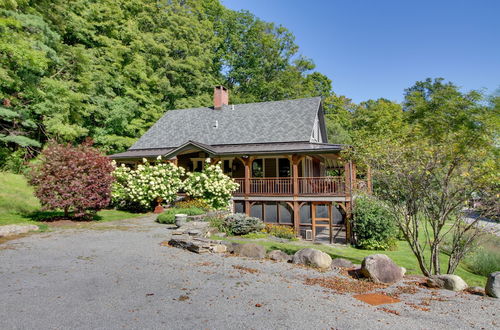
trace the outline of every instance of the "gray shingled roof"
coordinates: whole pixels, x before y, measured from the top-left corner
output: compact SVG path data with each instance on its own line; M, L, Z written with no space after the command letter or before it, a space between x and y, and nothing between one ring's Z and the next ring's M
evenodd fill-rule
M177 147L190 140L209 145L238 144L306 141L309 142L313 127L315 118L320 106L321 98L316 97L293 100L253 103L224 106L220 111L209 107L167 111L164 116L147 131L129 150L140 149Z

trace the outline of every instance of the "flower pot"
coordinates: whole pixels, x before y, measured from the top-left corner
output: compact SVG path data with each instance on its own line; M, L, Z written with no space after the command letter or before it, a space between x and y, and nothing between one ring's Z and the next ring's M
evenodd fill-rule
M186 223L187 219L187 214L175 214L175 224L178 228L182 226L182 225Z

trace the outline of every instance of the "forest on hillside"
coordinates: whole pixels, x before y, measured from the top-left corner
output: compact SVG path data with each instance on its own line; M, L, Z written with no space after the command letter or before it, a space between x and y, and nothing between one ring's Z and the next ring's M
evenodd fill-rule
M405 100L402 104L382 99L355 104L346 96L335 94L330 79L316 70L313 61L300 53L292 33L284 27L259 19L249 12L228 10L217 0L0 0L0 167L13 169L21 162L35 156L48 141L79 143L88 137L92 138L96 146L108 154L125 150L167 110L212 105L213 85L221 84L231 89L230 103L254 102L316 96L323 96L330 143L357 144L383 138L397 138L405 126L418 125L435 135L441 130L455 130L484 129L491 139L498 125L499 95L485 96L476 91L463 93L456 85L440 79L419 81L405 91Z

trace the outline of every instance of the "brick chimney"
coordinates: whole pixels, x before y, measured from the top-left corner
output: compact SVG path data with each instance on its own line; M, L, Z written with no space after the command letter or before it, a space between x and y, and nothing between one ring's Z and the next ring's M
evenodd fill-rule
M218 110L222 109L223 105L228 105L229 103L229 94L228 89L221 85L217 86L215 86L214 91L214 109Z

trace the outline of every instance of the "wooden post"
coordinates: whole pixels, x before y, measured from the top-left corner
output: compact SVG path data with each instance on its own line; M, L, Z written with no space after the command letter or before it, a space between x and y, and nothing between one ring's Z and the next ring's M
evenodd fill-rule
M351 190L352 186L351 179L351 162L349 161L347 162L345 162L344 166L345 186L345 194L347 200L351 195Z
M298 179L299 175L298 170L298 165L301 159L298 155L293 155L291 159L292 165L292 177L293 191L293 195L294 203L293 201L294 221L294 227L297 237L300 233L300 211L298 198L299 194L299 183Z
M352 242L351 223L352 218L352 214L351 210L352 206L351 202L345 202L345 209L344 209L346 213L346 241L348 242Z
M250 187L251 167L252 158L248 157L250 158L243 158L245 179L244 183L244 187L245 207L245 213L250 216L250 203L248 200L248 198L250 194Z

